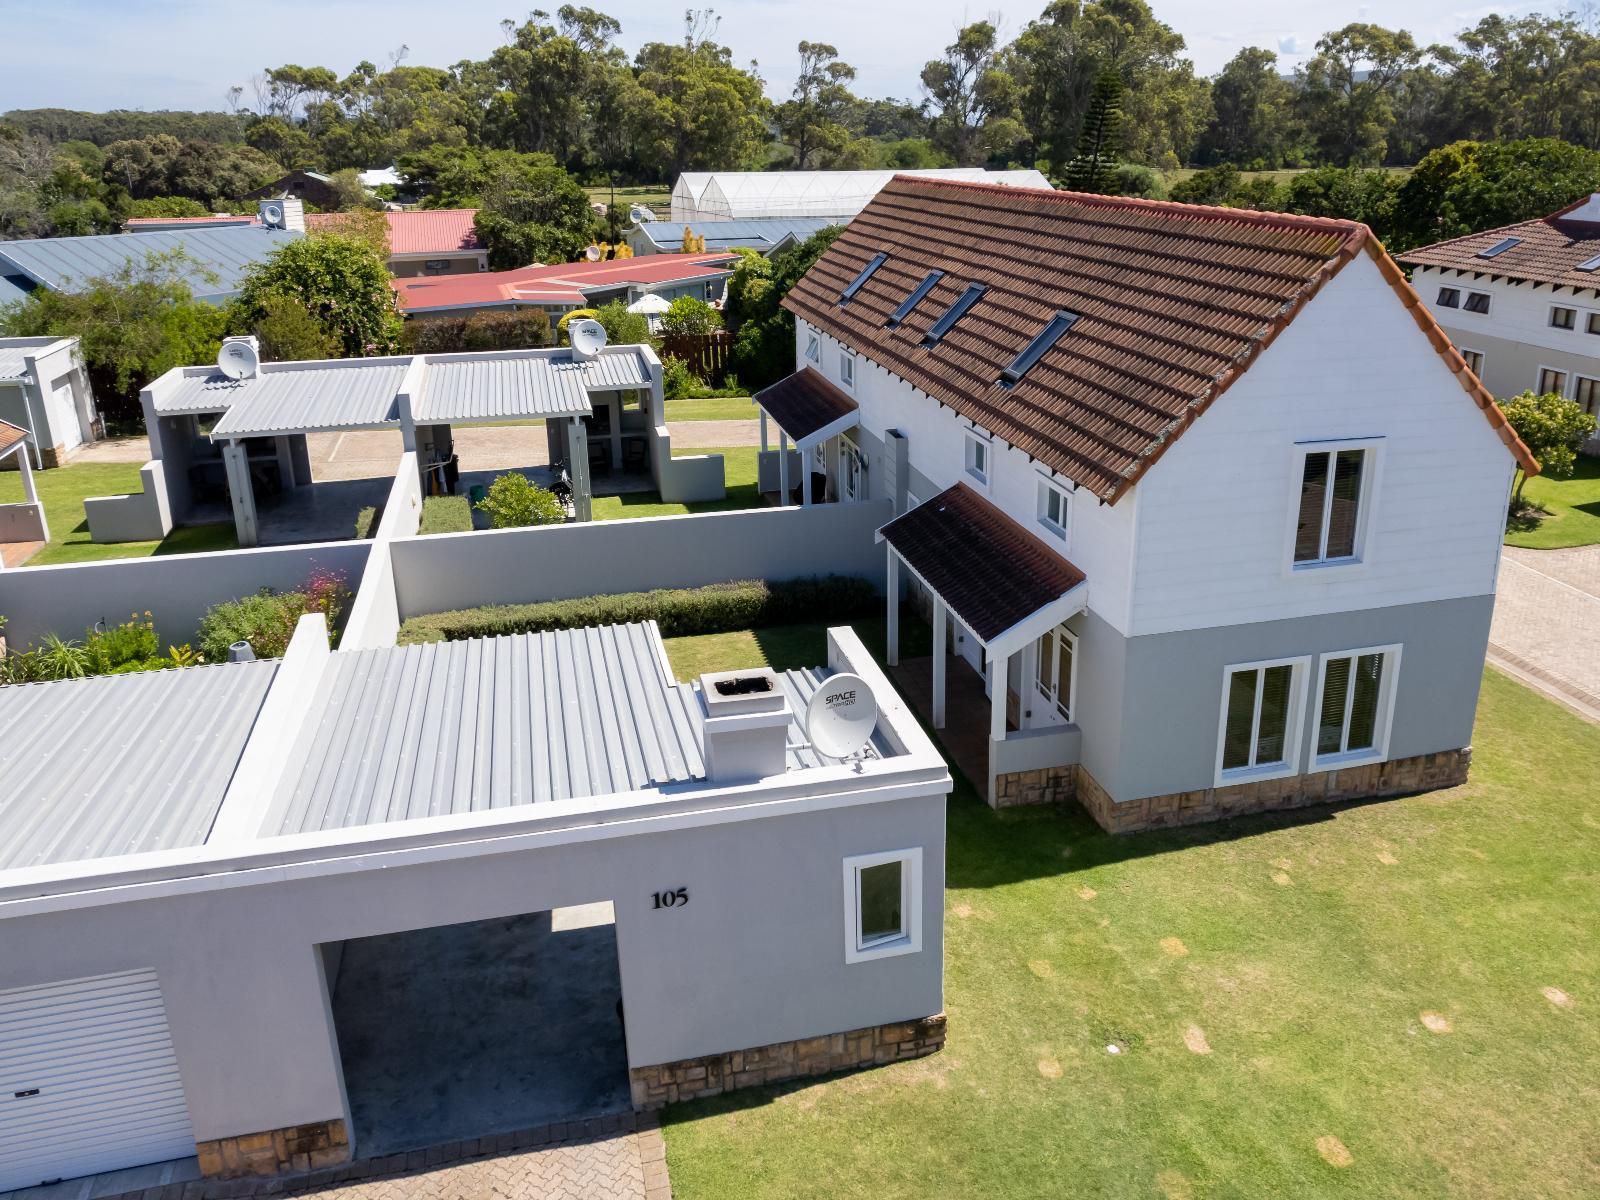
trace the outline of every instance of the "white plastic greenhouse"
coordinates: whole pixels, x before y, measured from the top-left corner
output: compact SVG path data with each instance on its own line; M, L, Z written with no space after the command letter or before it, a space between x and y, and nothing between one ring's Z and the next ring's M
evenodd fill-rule
M993 171L980 168L959 168L904 171L816 171L687 173L680 177L672 192L672 221L738 220L768 218L824 218L846 220L853 218L897 174L901 174L1049 189L1049 181L1037 169Z

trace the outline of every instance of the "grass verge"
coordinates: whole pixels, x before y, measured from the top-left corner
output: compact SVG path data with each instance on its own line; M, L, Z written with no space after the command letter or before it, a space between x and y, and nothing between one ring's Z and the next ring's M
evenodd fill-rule
M1579 456L1573 477L1567 480L1550 480L1538 475L1527 482L1524 498L1550 514L1535 521L1520 520L1512 522L1505 539L1507 545L1536 549L1551 549L1600 544L1600 458Z
M714 398L669 400L665 402L666 419L670 422L705 420L744 420L755 421L759 413L750 397L712 397Z
M676 449L673 456L719 454L724 457L726 494L723 500L691 504L663 503L656 492L629 493L617 496L596 496L592 502L592 518L597 521L732 510L759 507L760 499L757 484L757 447L735 447L712 449Z

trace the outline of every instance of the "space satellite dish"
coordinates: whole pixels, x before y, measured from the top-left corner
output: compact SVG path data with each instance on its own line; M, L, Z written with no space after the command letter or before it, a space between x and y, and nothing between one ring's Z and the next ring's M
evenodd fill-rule
M592 244L585 249L584 254L587 261L592 262L600 261L601 251L598 245Z
M568 332L574 357L587 360L595 357L607 345L607 334L604 326L598 321L586 318L574 321L570 324Z
M821 684L807 705L805 720L807 735L814 749L825 756L842 759L851 757L865 747L875 731L878 715L878 706L870 685L861 677L847 672L829 677Z
M240 380L255 377L260 365L260 357L253 338L231 338L224 341L217 356L218 369L227 379Z

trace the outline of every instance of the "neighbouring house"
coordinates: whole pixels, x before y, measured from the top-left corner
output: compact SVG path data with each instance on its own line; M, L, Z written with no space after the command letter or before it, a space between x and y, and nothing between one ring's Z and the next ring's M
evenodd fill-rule
M334 189L331 177L325 174L303 170L294 170L274 181L244 194L243 199L254 200L291 198L313 205L316 209L325 211L336 209L339 205L339 198Z
M763 393L762 487L787 501L890 499L898 516L886 525L892 657L903 598L933 624L933 661L900 664L900 686L923 697L956 756L996 805L1075 796L1106 829L1122 831L1296 805L1421 791L1465 780L1512 472L1538 466L1369 229L1352 222L902 177L883 189L783 302L796 318L798 372Z
M672 189L670 219L679 222L797 218L820 219L833 224L852 219L884 187L898 175L1049 189L1049 180L1037 169L993 170L982 168L944 168L898 172L891 170L838 170L683 173Z
M41 469L59 466L70 459L77 449L95 440L99 419L92 390L77 338L41 337L0 337L0 420L23 430L33 464Z
M476 209L436 209L385 212L389 234L388 268L395 277L446 275L488 271L487 251L480 242L475 227ZM342 213L309 214L306 219L309 230L337 228L346 215Z
M113 274L128 264L142 265L149 256L181 252L183 257L173 270L186 282L197 299L222 305L237 294L244 276L286 242L303 235L298 201L263 201L256 221L240 224L235 217L218 226L210 218L163 230L74 237L0 241L0 304L18 301L38 287L66 293L88 278Z
M638 1110L751 1085L914 1058L941 1047L946 766L854 633L830 630L826 663L810 670L733 672L677 681L654 622L421 645L332 651L322 615L303 617L283 658L0 688L0 1054L7 1097L0 1107L0 1192L159 1162L172 1167L98 1182L115 1190L330 1169L350 1161ZM859 749L835 758L814 746L804 716L814 696L844 696L843 684L875 693L879 712Z
M825 218L775 218L759 220L715 220L698 222L666 221L641 222L627 233L627 243L636 256L681 253L685 229L702 238L707 253L732 251L738 249L753 249L768 257L838 222Z
M602 305L616 299L630 304L650 294L670 301L685 295L711 302L720 302L738 256L725 252L690 255L663 255L527 267L507 271L423 279L394 279L401 314L409 318L533 307L544 309L554 324L565 312Z
M1414 269L1413 284L1469 365L1493 394L1503 398L1525 391L1554 392L1571 399L1591 415L1600 416L1600 195L1599 191L1551 215L1421 247L1401 255L1401 261ZM1600 454L1599 432L1583 447L1589 454Z

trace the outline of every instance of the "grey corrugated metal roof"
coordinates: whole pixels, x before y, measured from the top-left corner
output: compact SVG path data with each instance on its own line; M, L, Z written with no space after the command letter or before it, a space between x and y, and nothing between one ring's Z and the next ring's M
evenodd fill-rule
M219 665L0 688L0 869L83 860L203 844L276 670L276 662Z
M175 393L198 394L198 401L175 395L172 400L179 404L207 403L228 409L211 432L213 440L328 430L375 428L397 425L399 419L397 397L410 360L403 358L353 361L338 366L269 368L249 379L231 381L216 372L184 380ZM171 411L162 405L157 411Z
M194 262L186 264L182 273L196 298L218 301L235 296L248 269L303 233L256 226L234 227L201 227L188 229L0 242L0 268L6 274L21 274L50 289L63 292L91 277L109 275L131 261L141 263L148 254L181 250Z
M5 263L0 259L0 307L23 301L34 289L34 285L27 277L19 274L3 273Z
M739 247L765 249L775 245L791 234L802 240L823 229L842 222L821 218L772 218L764 219L645 222L635 227L655 245L676 250L681 247L684 230L688 228L705 238L708 252Z
M535 355L513 358L491 356L430 358L425 365L420 398L414 403L413 418L420 424L584 415L591 412L590 392L650 387L649 367L642 353L631 347L608 348L591 360L576 360L567 355Z
M0 348L0 381L8 382L25 379L28 374L24 356L28 352L21 349Z

